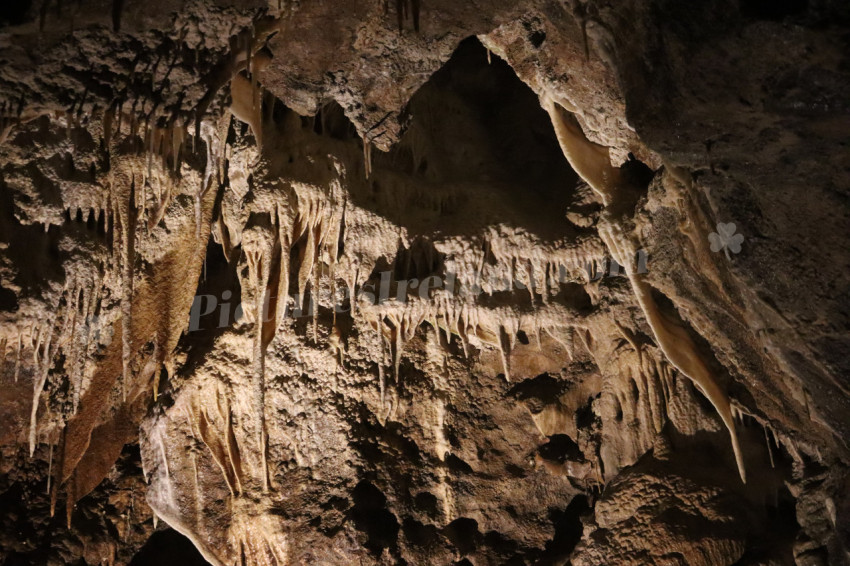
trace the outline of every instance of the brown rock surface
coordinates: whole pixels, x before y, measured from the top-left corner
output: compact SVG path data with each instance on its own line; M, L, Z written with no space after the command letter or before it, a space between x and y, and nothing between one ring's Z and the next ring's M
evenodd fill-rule
M850 272L848 7L838 1L643 2L271 2L34 2L1 8L0 42L0 565L188 562L176 529L212 564L846 564L850 559L850 381Z

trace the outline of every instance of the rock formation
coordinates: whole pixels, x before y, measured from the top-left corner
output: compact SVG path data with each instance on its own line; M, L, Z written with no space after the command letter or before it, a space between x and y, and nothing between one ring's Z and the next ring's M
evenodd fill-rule
M321 564L838 565L850 563L850 201L850 8L839 0L721 1L689 5L664 2L399 0L395 2L175 0L84 2L30 0L0 10L0 565L191 563L281 565Z

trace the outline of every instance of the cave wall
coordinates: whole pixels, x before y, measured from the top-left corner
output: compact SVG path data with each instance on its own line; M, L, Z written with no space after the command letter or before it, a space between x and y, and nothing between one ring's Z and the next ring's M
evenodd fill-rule
M8 9L0 25L0 431L1 563L128 563L158 528L178 530L210 563L613 564L842 564L848 562L848 294L847 7L838 2L707 2L688 7L668 2L324 2L45 2ZM740 237L723 251L713 244L730 221Z

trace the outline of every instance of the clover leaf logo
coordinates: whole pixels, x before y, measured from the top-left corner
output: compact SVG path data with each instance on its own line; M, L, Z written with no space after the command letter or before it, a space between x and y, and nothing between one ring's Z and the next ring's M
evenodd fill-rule
M744 240L744 235L735 232L737 228L735 224L731 223L719 223L716 225L717 231L709 234L709 239L711 251L716 252L723 250L728 260L732 258L728 253L731 252L736 254L741 252L741 245Z

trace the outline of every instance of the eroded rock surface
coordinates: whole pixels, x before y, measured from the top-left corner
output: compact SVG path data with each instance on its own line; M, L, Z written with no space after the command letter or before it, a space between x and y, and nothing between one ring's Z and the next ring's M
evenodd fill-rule
M848 11L841 2L715 2L689 7L660 2L309 2L65 3L38 0L5 13L0 29L0 483L1 564L141 563L175 528L212 564L845 564L850 560L848 256Z

